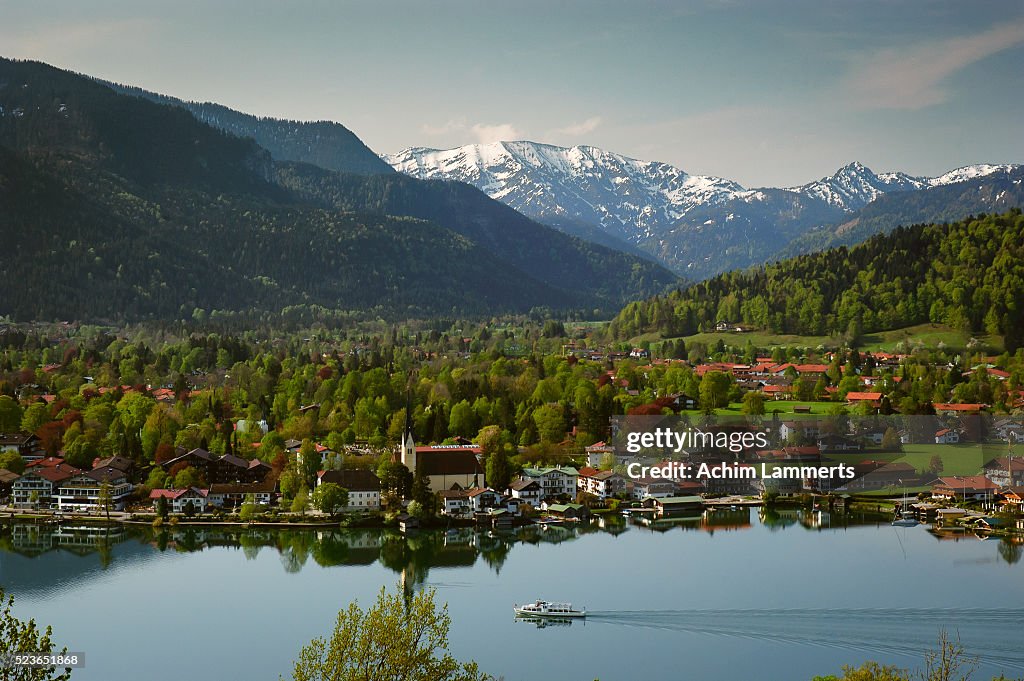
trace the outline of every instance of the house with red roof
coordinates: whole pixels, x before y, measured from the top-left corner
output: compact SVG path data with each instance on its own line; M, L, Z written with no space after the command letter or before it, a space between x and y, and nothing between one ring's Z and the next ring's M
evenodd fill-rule
M880 392L869 392L851 391L846 395L847 404L853 405L867 403L876 409L880 407L881 401L883 394Z
M936 413L940 415L957 414L977 414L991 405L976 403L935 403L933 406Z
M932 486L932 496L947 499L960 501L985 499L994 494L998 491L998 486L988 478L982 475L964 476L941 477Z
M578 489L601 499L605 499L618 493L625 491L627 481L625 477L611 470L600 471L589 467L583 467L579 472L577 479Z
M158 510L159 498L166 498L170 512L178 514L184 513L187 503L192 501L192 507L196 513L205 513L209 505L209 490L195 487L190 487L182 489L155 489L151 491L149 497L153 504L154 510Z
M15 481L12 486L12 497L15 508L38 508L47 509L52 506L54 493L64 481L82 473L80 470L61 461L50 465L40 465L27 468L22 476Z

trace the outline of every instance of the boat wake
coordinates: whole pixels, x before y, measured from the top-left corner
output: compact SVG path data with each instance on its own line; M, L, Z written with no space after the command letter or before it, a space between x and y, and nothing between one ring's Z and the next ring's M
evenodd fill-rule
M952 640L959 636L968 656L978 658L980 663L997 667L1004 671L1024 671L1024 649L1020 645L1018 624L1024 619L1024 609L992 609L910 608L880 609L762 609L630 611L588 611L588 620L594 624L646 628L845 649L874 654L908 655L923 658L924 653L936 647L939 632L944 629Z

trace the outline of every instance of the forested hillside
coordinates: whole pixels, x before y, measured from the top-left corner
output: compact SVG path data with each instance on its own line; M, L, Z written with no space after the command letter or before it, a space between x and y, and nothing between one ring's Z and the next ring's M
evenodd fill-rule
M371 150L351 131L338 123L327 121L308 122L259 117L234 110L216 103L186 101L134 87L113 83L105 83L117 92L184 109L206 124L236 136L252 138L270 153L275 160L297 161L311 163L324 168L359 174L390 174L395 171Z
M983 216L949 224L905 226L851 248L841 247L786 260L763 267L723 274L670 294L627 305L611 324L610 331L617 338L627 338L646 332L657 332L666 337L681 336L712 329L719 320L774 332L813 335L847 332L848 336L928 322L941 323L969 331L1004 335L1008 351L1024 345L1024 216L1018 208L1003 214Z
M648 292L666 290L677 278L656 263L578 239L539 224L467 184L440 180L418 180L402 174L367 176L330 172L309 164L278 164L276 172L277 181L303 199L330 209L408 216L429 220L453 230L505 258L512 264L538 280L570 291L594 286L601 299L612 300L622 295L626 300L644 296Z
M0 60L0 236L7 252L0 266L0 313L18 320L73 319L112 322L200 317L217 312L262 317L285 314L311 320L357 315L396 318L450 314L485 315L542 308L579 311L612 310L636 294L649 295L675 279L654 264L570 239L512 213L489 223L496 234L416 218L415 210L396 217L385 211L419 199L400 195L417 187L394 186L383 209L369 203L337 207L325 201L306 199L276 183L271 156L255 143L201 123L185 110L119 94L96 81L37 63ZM543 280L523 268L535 259L549 269ZM664 275L642 278L645 270ZM561 263L568 275L559 280Z
M888 232L900 225L948 222L983 213L1001 213L1015 207L1024 206L1024 168L1018 167L1009 170L996 172L970 180L932 187L918 191L896 192L879 196L842 222L830 224L811 230L793 240L776 258L784 258L836 246L857 244L876 234Z

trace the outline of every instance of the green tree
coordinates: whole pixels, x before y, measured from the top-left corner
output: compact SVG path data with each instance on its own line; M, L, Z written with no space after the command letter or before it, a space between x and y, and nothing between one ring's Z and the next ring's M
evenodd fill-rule
M113 506L112 491L111 485L107 480L100 483L97 501L97 509L106 515L106 519L109 520L111 507Z
M150 490L163 488L166 484L167 480L167 474L161 467L154 467L150 472L144 486Z
M382 496L389 494L395 495L400 499L408 496L412 483L412 475L406 466L399 462L391 461L389 457L385 459L377 468L377 475L381 482Z
M467 400L462 400L452 406L450 413L448 431L453 436L468 436L477 430L476 420L476 416L470 404Z
M503 434L501 428L495 425L489 425L482 428L478 433L476 439L476 443L481 447L481 454L484 459L488 459L490 455L501 447Z
M23 415L23 411L18 402L9 396L5 395L0 395L0 432L11 432L16 431L20 428Z
M6 594L0 585L0 661L8 660L13 655L19 653L38 653L62 655L67 653L67 649L55 650L52 638L52 629L49 625L41 631L34 619L23 621L16 617L13 612L14 598ZM0 677L5 681L67 681L71 676L72 669L66 667L59 674L55 666L35 668L21 667L16 668L4 666L0 668Z
M564 412L558 404L544 404L536 409L533 413L533 419L542 442L558 443L564 438L566 431Z
M728 406L728 395L731 382L729 375L718 371L709 371L702 377L699 388L699 398L702 412L710 414L717 408Z
M742 398L742 404L741 413L748 415L765 415L764 394L759 391L747 391Z
M157 513L160 518L166 519L168 515L168 506L167 497L162 496L157 499Z
M24 472L25 467L25 463L20 454L16 451L8 451L0 453L0 469L5 469L20 475Z
M503 492L509 487L511 480L511 467L507 453L504 447L499 447L487 457L485 475L486 473L486 483L496 490Z
M239 518L244 522L252 522L257 516L259 512L259 506L255 501L255 497L251 494L247 494L239 512Z
M293 469L289 467L281 473L279 480L279 488L282 494L285 499L293 499L297 494L299 490L306 487L305 483Z
M451 620L446 606L438 607L435 602L436 592L432 587L413 594L408 602L400 587L390 594L382 587L375 605L364 611L355 602L338 614L333 633L328 637L316 638L303 648L293 666L292 681L479 681L492 678L480 672L475 662L460 663L448 651L448 634Z
M43 403L37 402L30 405L24 412L21 422L21 430L30 433L34 433L40 429L43 425L50 421L49 408Z
M317 481L317 474L321 468L321 458L314 445L309 438L303 440L299 453L301 471L302 477L306 485L310 487L314 486Z
M899 435L895 429L890 426L884 431L881 443L882 449L886 451L898 451L902 449L902 443Z
M891 666L885 666L873 661L868 661L859 667L843 666L843 675L839 677L833 675L813 677L812 681L911 681L907 671Z
M174 479L175 488L180 489L185 489L189 487L198 487L201 483L201 477L197 469L191 466L188 466L177 473Z
M335 483L325 483L316 487L312 495L312 502L314 506L323 513L333 516L349 505L349 494L346 489Z
M295 495L290 507L291 512L295 513L299 513L304 516L309 504L309 495L306 488L302 486Z
M411 491L411 497L421 508L423 517L432 517L436 512L437 508L436 497L430 486L430 478L425 472L423 467L419 465L416 475L414 475Z

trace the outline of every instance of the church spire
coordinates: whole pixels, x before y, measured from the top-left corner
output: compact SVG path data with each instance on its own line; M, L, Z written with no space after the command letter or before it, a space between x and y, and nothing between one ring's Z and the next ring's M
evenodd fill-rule
M415 472L417 464L416 458L415 439L413 429L412 407L411 394L411 388L407 388L405 426L401 447L401 462L410 471Z

